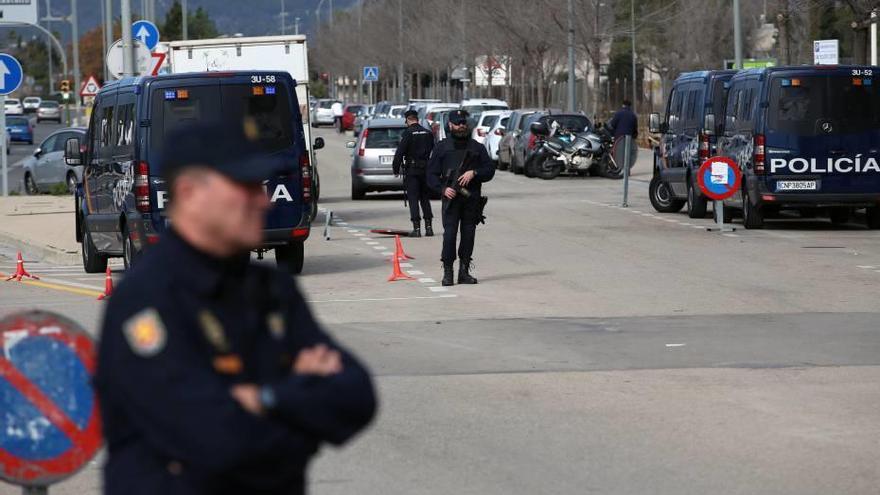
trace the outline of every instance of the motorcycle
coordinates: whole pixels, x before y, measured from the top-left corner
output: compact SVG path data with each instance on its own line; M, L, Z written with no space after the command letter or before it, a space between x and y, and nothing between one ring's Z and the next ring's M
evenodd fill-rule
M613 155L614 138L607 128L598 123L594 130L579 132L556 127L552 130L548 125L542 122L531 123L531 132L537 136L536 150L526 162L527 175L549 180L556 178L563 171L583 176L588 175L599 175L607 178L618 179L622 177L622 169L618 164ZM635 160L630 163L630 169Z

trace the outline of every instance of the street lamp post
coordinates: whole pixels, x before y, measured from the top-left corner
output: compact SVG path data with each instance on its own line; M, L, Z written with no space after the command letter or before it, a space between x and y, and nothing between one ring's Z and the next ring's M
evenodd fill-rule
M575 86L576 82L575 67L574 40L574 13L573 0L568 0L568 67L567 108L569 112L574 112L576 104Z
M633 112L636 112L637 104L637 91L636 68L636 41L635 18L634 0L631 0L631 30L632 60L632 108Z

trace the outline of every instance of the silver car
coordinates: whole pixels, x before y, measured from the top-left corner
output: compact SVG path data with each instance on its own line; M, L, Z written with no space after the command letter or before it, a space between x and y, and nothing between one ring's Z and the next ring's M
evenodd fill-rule
M395 177L392 168L393 159L402 134L406 128L404 119L372 119L367 121L365 127L356 141L347 142L347 147L353 149L351 171L351 196L353 200L363 199L368 191L404 191L403 176Z
M50 100L45 100L40 103L37 109L37 122L39 123L45 120L52 120L57 122L60 124L62 120L62 116L61 107L58 102Z
M82 182L83 166L66 166L64 158L64 150L66 141L70 138L78 138L81 142L85 142L86 128L66 128L50 134L34 151L33 155L24 160L23 164L24 174L24 189L27 194L32 195L47 191L53 186L59 184L65 184L70 192L74 192L78 184Z

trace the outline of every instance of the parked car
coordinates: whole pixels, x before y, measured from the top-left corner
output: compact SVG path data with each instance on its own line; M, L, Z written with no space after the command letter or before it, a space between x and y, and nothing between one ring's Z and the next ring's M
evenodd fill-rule
M536 141L536 136L532 133L531 124L538 121L541 117L549 114L543 110L531 114L520 120L520 122L517 135L513 142L510 165L510 170L515 174L523 174L525 171L525 164L529 154L534 148Z
M62 129L51 134L39 144L31 156L23 161L23 169L24 191L30 195L37 194L57 184L66 184L68 190L71 194L75 193L77 185L82 182L83 166L67 166L64 159L64 152L67 139L78 138L81 142L85 142L86 128L75 127Z
M421 124L429 130L435 119L434 116L438 112L451 110L459 108L459 105L455 103L441 102L431 103L426 104L420 108L418 117Z
M20 100L15 98L7 98L5 101L5 115L24 115L24 108Z
M673 83L666 109L664 120L660 121L660 114L653 114L648 118L654 125L649 124L650 131L659 135L659 144L654 151L653 177L649 187L649 198L655 210L665 213L677 212L686 205L689 218L702 218L706 215L708 201L697 184L697 172L704 160L715 155L722 114L727 95L729 82L736 72L732 70L719 70L682 73ZM708 130L705 126L707 116L714 128Z
M498 152L500 142L506 131L506 127L509 121L511 112L507 111L502 111L502 114L492 127L488 131L484 144L491 158L495 163L497 168L498 160Z
M484 111L495 110L509 110L509 105L505 101L497 99L493 99L471 99L463 100L460 104L460 108L466 111L470 114L470 117L476 121Z
M446 138L448 134L448 121L449 115L452 110L445 110L434 114L435 119L430 129L438 142Z
M404 190L403 176L394 177L392 166L393 159L402 134L406 127L403 119L371 119L357 140L348 142L346 147L353 149L351 169L351 198L355 200L363 199L368 191L400 191Z
M505 170L510 167L513 151L513 145L520 128L521 121L530 115L540 110L536 108L530 108L528 109L522 109L514 110L509 117L505 132L499 143L498 150L498 170Z
M45 120L54 120L60 124L62 120L62 113L60 104L57 101L47 100L41 102L37 110L37 122L39 123Z
M364 109L364 105L360 104L349 104L344 107L342 119L341 120L342 130L353 130L356 117Z
M320 125L335 125L335 120L332 108L332 105L338 101L334 99L319 99L312 109L312 114L310 120L311 126L316 128Z
M403 115L407 108L407 105L392 105L389 110L388 115L389 118L394 118L396 119L403 118Z
M25 117L7 117L6 122L6 128L10 142L23 142L29 144L33 144L34 138L33 126L30 120Z
M478 142L484 144L490 129L499 119L503 114L509 114L509 112L505 110L490 110L481 113L479 117L475 120L475 124L472 133L472 138Z
M42 100L40 97L30 96L32 97L27 97L23 99L23 108L26 113L34 113L37 109Z

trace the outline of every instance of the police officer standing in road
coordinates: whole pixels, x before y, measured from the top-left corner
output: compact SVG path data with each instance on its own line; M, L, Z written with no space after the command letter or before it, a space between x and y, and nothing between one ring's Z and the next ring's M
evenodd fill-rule
M482 211L481 185L494 177L495 169L485 147L471 138L468 120L469 114L463 110L451 111L448 120L451 137L438 143L434 149L428 165L428 185L442 195L442 216L444 231L441 259L443 263L444 274L441 285L448 286L453 285L453 264L456 258L456 242L458 231L461 231L461 241L458 249L459 265L458 284L476 284L478 280L470 274L475 238L476 226L482 219Z
M434 146L434 138L432 133L419 124L417 111L409 110L404 115L406 120L407 128L403 133L395 154L392 167L395 176L399 175L403 169L406 194L409 205L413 230L409 237L421 237L419 206L425 219L425 234L430 237L434 235L432 224L433 216L430 201L430 191L428 187L426 174L427 164Z
M251 264L249 251L262 243L264 217L270 205L262 182L286 170L289 157L263 155L254 141L258 128L253 122L244 129L204 123L170 134L160 168L169 192L169 229L134 265L111 298L104 317L95 383L101 405L108 456L104 474L104 491L109 495L206 494L304 494L308 461L325 442L341 445L367 425L377 405L371 380L365 368L320 328L290 276L274 268Z
M618 164L623 164L624 158L623 146L617 147L626 136L632 136L631 147L631 159L630 168L634 164L637 154L637 149L635 140L638 136L638 121L637 116L632 109L632 101L624 99L622 103L622 107L616 112L608 123L609 129L613 132L614 142L612 151Z

